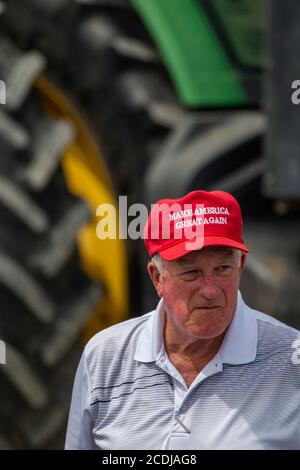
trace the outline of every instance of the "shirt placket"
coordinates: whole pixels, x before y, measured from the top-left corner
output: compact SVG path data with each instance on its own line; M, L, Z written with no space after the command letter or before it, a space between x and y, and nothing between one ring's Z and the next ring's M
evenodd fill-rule
M192 411L186 412L187 407L185 406L194 390L207 378L223 370L223 363L218 353L198 375L189 388L187 386L183 378L169 360L165 352L162 352L157 362L157 365L170 375L177 382L174 386L174 402L173 425L168 440L165 445L165 449L189 449L190 441L193 440L192 417Z

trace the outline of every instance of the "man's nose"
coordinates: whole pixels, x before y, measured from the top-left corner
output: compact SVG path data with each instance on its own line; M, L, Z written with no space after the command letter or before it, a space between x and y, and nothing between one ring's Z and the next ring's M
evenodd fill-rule
M213 299L217 297L219 288L218 289L218 284L214 276L212 275L204 275L201 280L201 283L199 287L199 291L202 296L208 299Z

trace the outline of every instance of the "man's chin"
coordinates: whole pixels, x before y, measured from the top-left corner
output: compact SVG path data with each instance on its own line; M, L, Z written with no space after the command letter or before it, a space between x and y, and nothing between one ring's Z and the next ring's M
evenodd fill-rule
M214 328L213 329L211 325L212 324L208 325L203 324L202 326L195 327L190 329L190 333L196 338L206 340L213 339L219 337L224 334L225 330L226 331L227 327L223 325L219 325Z

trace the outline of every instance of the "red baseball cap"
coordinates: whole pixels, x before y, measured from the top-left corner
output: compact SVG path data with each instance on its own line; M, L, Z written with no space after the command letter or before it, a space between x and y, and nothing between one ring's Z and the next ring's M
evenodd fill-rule
M153 205L144 229L144 242L150 256L159 253L162 258L169 261L177 259L192 251L201 249L206 246L226 246L249 252L248 248L244 244L242 237L242 219L241 210L238 202L231 194L221 191L211 191L195 190L178 199L162 199Z

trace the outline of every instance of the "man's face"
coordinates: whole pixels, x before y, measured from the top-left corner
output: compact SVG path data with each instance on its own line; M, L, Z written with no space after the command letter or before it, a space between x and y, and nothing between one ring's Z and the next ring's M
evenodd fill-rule
M240 280L246 257L245 253L240 256L237 250L222 247L207 247L201 250L193 252L175 261L164 261L164 269L162 274L155 273L156 267L151 267L149 262L148 269L159 296L163 297L168 321L172 322L173 326L180 334L193 340L215 338L221 335L231 322L234 312Z

